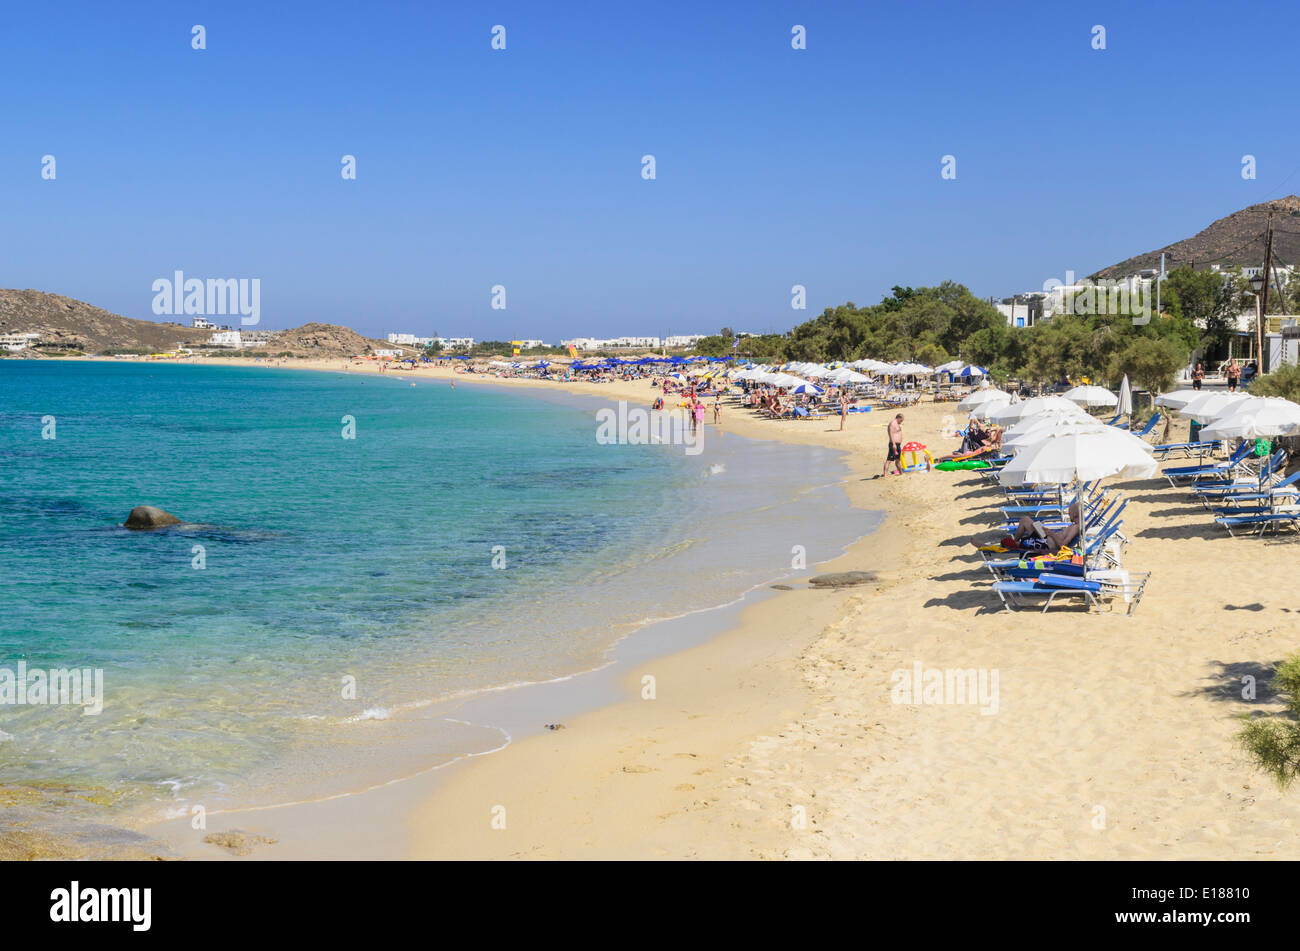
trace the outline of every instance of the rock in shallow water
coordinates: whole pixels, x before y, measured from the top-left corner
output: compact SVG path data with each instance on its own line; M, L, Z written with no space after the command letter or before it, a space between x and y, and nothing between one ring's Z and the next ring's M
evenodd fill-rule
M131 510L124 525L129 529L149 529L173 525L181 524L181 519L159 508L152 506L137 506Z

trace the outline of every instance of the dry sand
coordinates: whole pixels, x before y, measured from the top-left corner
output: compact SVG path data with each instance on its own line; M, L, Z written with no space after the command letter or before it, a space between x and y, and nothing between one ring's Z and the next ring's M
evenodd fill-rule
M352 796L347 822L402 821L400 855L417 858L927 858L1246 859L1299 857L1300 791L1281 792L1233 745L1241 714L1280 708L1266 690L1270 667L1298 646L1293 580L1300 565L1300 545L1288 539L1229 538L1187 492L1156 481L1125 485L1126 567L1154 572L1137 613L1090 614L1070 606L1011 614L1002 609L967 538L992 526L997 490L985 488L972 472L932 473L873 479L883 463L885 411L852 416L844 433L833 422L766 421L729 407L721 427L737 434L848 449L852 474L844 486L853 505L887 510L886 526L825 569L875 569L879 584L836 591L792 589L749 609L737 627L703 645L647 664L625 677L626 701L570 719L563 730L532 737L453 769L397 819ZM969 704L915 705L892 702L892 676L916 665L998 672L997 713ZM946 452L956 441L940 436L953 405L927 404L906 411L905 436ZM648 406L654 391L642 382L565 387ZM420 385L448 385L449 370L402 372ZM1260 700L1242 700L1242 677L1260 680ZM343 370L340 361L294 361L296 367ZM642 675L656 677L657 699L641 699ZM493 380L509 386L556 389L557 384Z

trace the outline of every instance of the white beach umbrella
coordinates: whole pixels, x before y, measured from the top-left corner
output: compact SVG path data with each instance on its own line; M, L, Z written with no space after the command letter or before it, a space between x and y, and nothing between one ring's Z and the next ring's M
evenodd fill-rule
M1203 392L1176 411L1189 418L1200 420L1208 420L1222 414L1236 404L1251 400L1251 395L1243 393Z
M960 360L954 360L934 368L934 373L955 373L961 370L965 364Z
M1093 385L1079 385L1062 394L1063 398L1082 406L1088 407L1105 406L1115 406L1118 402L1118 398L1108 390L1102 387Z
M1029 417L1004 431L1001 442L1003 449L1010 453L1015 454L1057 433L1075 431L1094 431L1105 425L1094 419L1053 414Z
M1132 416L1132 391L1127 374L1125 374L1122 380L1117 402L1117 412L1122 415Z
M1159 467L1151 452L1135 444L1134 437L1112 427L1103 427L1096 429L1086 429L1050 435L1016 455L999 474L999 481L1005 485L1044 483L1064 484L1091 481L1114 476L1129 479L1147 478L1157 474Z
M978 409L985 410L1010 403L1012 398L1009 393L990 387L977 390L967 396L958 403L958 409L962 411L967 412Z
M1108 426L1095 418L1087 416L1055 415L1042 415L1028 418L1005 432L1002 439L1002 446L1016 455L1049 438L1072 433L1101 432L1109 438L1120 443L1127 442L1147 453L1154 453L1153 447L1139 437L1127 431Z
M806 384L810 381L808 381L788 373L775 374L771 381L772 385L788 388Z
M1276 398L1253 398L1235 404L1201 431L1200 438L1207 440L1269 438L1300 433L1300 405L1288 400Z
M1085 413L1077 404L1057 396L1043 396L1025 400L1000 407L989 414L989 418L999 424L1006 425L1027 417L1053 412L1078 415Z
M1159 396L1154 401L1156 406L1162 406L1174 411L1179 410L1196 398L1205 394L1202 390L1184 389Z

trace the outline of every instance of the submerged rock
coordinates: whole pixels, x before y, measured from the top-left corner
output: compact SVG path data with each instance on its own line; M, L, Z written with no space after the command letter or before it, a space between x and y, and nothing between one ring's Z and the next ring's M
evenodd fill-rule
M865 571L849 571L825 574L813 577L809 581L810 585L817 587L839 587L852 586L870 583L878 580L873 572Z
M173 525L181 524L181 519L159 508L145 505L132 508L124 525L129 529L149 529Z

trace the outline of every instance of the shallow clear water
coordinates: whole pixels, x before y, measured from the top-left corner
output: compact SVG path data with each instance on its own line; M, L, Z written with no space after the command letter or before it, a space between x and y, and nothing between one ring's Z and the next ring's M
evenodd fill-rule
M117 804L119 813L147 816L199 797L217 804L339 792L502 742L491 726L462 724L438 712L447 699L510 684L548 679L600 665L612 641L651 620L715 606L791 572L797 544L811 567L875 526L875 514L850 510L836 482L844 468L829 451L709 437L700 456L672 446L599 445L594 401L548 392L541 398L497 388L314 372L164 365L0 361L0 666L103 668L106 703L97 717L72 706L0 705L0 782L65 785ZM155 504L185 519L185 526L133 533L120 525L134 504ZM343 439L344 416L355 419L355 439Z

